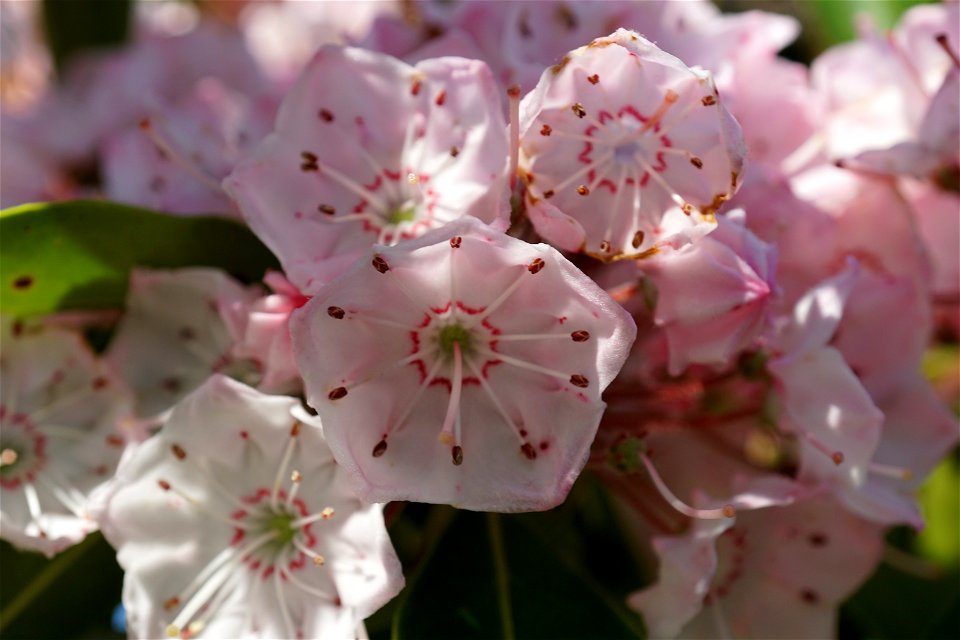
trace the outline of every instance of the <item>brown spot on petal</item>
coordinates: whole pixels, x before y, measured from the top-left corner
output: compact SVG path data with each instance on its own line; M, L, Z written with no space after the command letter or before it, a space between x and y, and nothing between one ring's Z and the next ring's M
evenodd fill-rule
M584 196L589 195L590 191L588 187L584 185L579 185L576 190L579 195Z
M458 445L452 446L451 452L452 460L453 464L458 466L462 464L463 460L463 454L462 447Z
M178 444L174 444L171 446L171 450L174 456L179 460L184 460L187 455L184 449Z
M639 248L643 242L645 235L642 230L638 230L634 235L632 239L631 244L634 248Z
M814 591L810 589L804 589L800 594L801 600L808 604L814 605L819 603L820 599L818 594Z
M717 103L716 98L712 95L707 95L702 98L701 101L704 106L711 106Z
M570 383L576 386L581 388L585 388L589 386L589 382L587 378L580 374L575 374L570 377Z
M828 537L824 534L820 532L816 532L811 534L808 538L810 545L814 547L822 547L828 544Z
M346 388L342 387L337 387L328 393L328 398L331 400L337 400L342 398L346 396L348 392Z
M542 136L550 136L552 132L552 128L551 126L547 124L543 124L541 128L540 133Z
M690 159L691 164L698 169L702 169L703 165L703 161L699 157L693 156Z
M598 84L599 80L599 76L598 74L594 74L590 76L589 75L587 79L590 83L594 85Z
M331 123L334 119L334 115L328 110L324 108L319 110L318 114L321 120L327 123Z
M305 151L301 153L302 162L300 167L302 171L306 172L315 171L319 171L318 156L310 152Z
M337 319L341 319L345 317L345 312L342 308L335 306L329 306L327 310L328 315L333 318Z
M579 330L571 332L571 337L574 342L584 342L588 340L590 336L589 332L585 330Z
M532 444L528 443L524 443L521 447L521 451L525 456L527 458L531 460L536 459L537 455L536 451Z
M461 246L462 242L462 237L458 236L455 236L450 239L450 243L451 247L455 248L459 248Z
M121 447L125 444L123 438L115 434L110 435L106 436L105 440L108 446L117 447Z
M450 150L450 155L455 158L459 155L460 151L459 147L453 146Z
M571 109L575 115L579 118L584 118L586 115L586 111L581 103L576 103L571 106Z
M375 255L372 260L372 265L378 272L382 273L386 273L390 268L388 264L383 257L379 255Z
M326 204L320 204L318 207L318 211L326 215L332 216L336 214L336 210L333 206Z
M422 84L420 79L414 79L411 85L410 91L411 95L417 96L419 94Z
M385 439L381 439L375 446L372 451L372 457L380 457L384 454L387 449L387 443Z
M548 190L543 193L544 200L545 199L549 199L554 196L555 192L552 190Z
M33 277L28 275L23 275L16 278L13 282L13 288L20 290L26 289L32 286L33 282Z
M527 270L532 274L536 274L544 268L545 262L540 258L536 258L527 266Z

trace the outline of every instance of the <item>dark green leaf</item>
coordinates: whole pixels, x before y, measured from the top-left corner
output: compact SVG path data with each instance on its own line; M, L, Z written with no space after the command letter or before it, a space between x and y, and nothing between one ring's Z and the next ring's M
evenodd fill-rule
M451 522L430 556L409 580L394 617L394 636L398 638L644 638L643 620L624 606L623 595L613 593L585 568L591 564L591 554L614 553L613 570L621 575L632 562L622 543L599 547L584 548L583 527L568 516L584 513L576 507L565 507L543 514L501 515L459 511L451 513ZM639 579L632 576L628 579L632 588L640 587Z
M0 212L0 307L4 314L21 317L69 309L119 308L123 306L130 269L134 267L173 268L195 265L219 267L246 281L259 280L267 268L277 268L276 259L243 224L228 219L209 217L178 217L102 201L76 201L72 202L25 205Z
M128 35L132 3L131 0L43 0L43 20L49 46L57 69L61 71L73 55L84 50L111 47L124 43Z

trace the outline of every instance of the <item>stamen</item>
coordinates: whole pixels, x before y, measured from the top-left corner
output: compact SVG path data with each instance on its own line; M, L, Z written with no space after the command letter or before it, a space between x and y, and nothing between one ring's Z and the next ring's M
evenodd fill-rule
M297 442L297 436L300 431L296 428L300 423L295 422L283 454L280 465L275 476L271 497L271 506L275 511L278 505L279 492L281 488L282 479L286 474L286 470L292 457L294 448Z
M291 475L291 488L286 498L285 505L288 509L291 507L301 484L302 479L302 475L298 470L294 470Z
M645 132L656 126L670 107L677 102L679 95L671 89L667 89L664 98L657 109L642 126L638 131Z
M226 548L211 561L191 583L181 597L190 599L167 629L168 635L171 629L176 629L178 633L208 602L211 597L220 590L223 585L234 572L234 566L242 559L276 537L276 532L270 531L256 538L239 550L233 547Z
M441 432L439 436L441 442L448 444L456 444L453 450L453 461L456 466L462 463L462 450L459 446L461 441L459 430L460 404L463 375L462 356L459 342L453 342L454 369L451 385L451 394ZM453 431L456 423L456 433ZM459 463L457 453L459 449Z
M525 275L524 271L521 271L516 278L493 302L486 306L481 314L476 318L480 323L500 307L521 283Z
M905 481L910 481L913 477L913 472L910 468L905 468L873 462L868 463L868 471L875 474Z
M503 354L498 352L495 352L485 347L478 345L477 350L492 359L497 359L520 368L542 373L556 378L569 381L577 386L582 386L576 382L573 382L573 378L582 378L582 376L565 373Z
M273 577L275 591L284 624L286 631L286 638L294 638L298 637L294 629L294 625L290 611L283 594L280 572L276 572Z
M835 465L839 465L843 463L844 459L844 454L840 451L832 449L829 447L813 434L805 430L800 432L803 436L815 449L831 458Z
M596 169L597 174L601 174L601 168L612 162L615 154L614 150L610 149L603 153L598 158L583 166L558 184L552 186L552 191L560 191L565 189L579 180L582 176L586 174L592 169Z
M935 38L937 42L943 49L949 57L956 68L960 68L960 57L950 48L949 44L948 35L945 33L940 33Z
M217 180L198 167L195 163L189 160L182 154L154 128L149 118L143 118L139 124L140 128L153 143L159 149L175 164L197 179L201 184L218 193L222 192L222 188Z
M338 596L333 596L299 580L294 574L294 572L281 569L281 573L295 586L310 595L328 602L334 603L338 601Z
M322 520L329 520L333 518L335 514L334 509L330 507L326 507L320 512L294 520L289 526L294 529L297 529L306 525Z
M520 85L512 85L507 89L507 93L509 101L510 123L510 147L509 170L509 182L511 194L516 189L518 174L518 166L520 139L519 110L521 90Z
M247 530L249 527L241 521L227 517L211 509L204 503L184 492L177 487L173 486L169 481L161 479L157 481L163 490L173 493L195 508L211 518L216 520L229 526L229 527Z
M567 340L571 339L571 334L563 333L564 334L545 333L541 334L523 334L499 335L495 338L498 342L507 341L522 341L548 339L558 339ZM582 341L575 338L574 341Z
M47 534L41 522L42 514L39 498L36 489L32 483L25 483L23 486L24 493L32 520L36 525L41 536L45 538Z
M528 444L525 437L518 426L509 415L477 366L468 358L467 365L481 385L484 390L505 422L510 427L517 437L521 444Z
M688 505L675 496L665 484L645 453L638 451L638 457L644 465L654 484L661 495L674 509L689 517L701 519L711 519L732 518L735 514L735 508L729 504L717 509L697 509Z

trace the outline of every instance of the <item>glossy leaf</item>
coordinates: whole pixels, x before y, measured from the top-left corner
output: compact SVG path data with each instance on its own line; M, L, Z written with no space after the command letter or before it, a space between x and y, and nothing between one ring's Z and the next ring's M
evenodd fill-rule
M623 579L632 562L622 542L600 545L588 536L590 527L574 520L586 515L578 506L568 504L545 514L501 515L451 510L449 525L430 554L409 580L394 617L394 638L615 638L645 637L642 619L623 605L626 592L612 593L606 575L601 581L589 568L592 561L602 561L621 575L611 583L629 583L631 589L640 586L633 574ZM596 554L614 554L600 560ZM607 519L608 533L614 527Z
M251 281L260 279L268 267L278 268L276 260L251 232L239 222L223 218L205 217L179 217L102 201L75 201L71 202L25 205L0 212L0 307L4 314L21 317L72 309L121 308L124 302L129 272L135 266L170 268L198 265L219 267L244 280Z

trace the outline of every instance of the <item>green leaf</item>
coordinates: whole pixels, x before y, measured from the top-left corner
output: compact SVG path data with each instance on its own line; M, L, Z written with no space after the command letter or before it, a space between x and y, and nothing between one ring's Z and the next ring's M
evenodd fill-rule
M395 612L393 631L394 638L645 638L642 618L625 607L622 594L612 593L584 568L589 555L602 549L585 550L575 524L566 518L576 510L565 507L543 514L500 515L476 513L436 507L450 512L450 523L430 554L410 579ZM604 548L613 551L622 568L631 562L623 545L612 544ZM641 585L631 579L632 589Z
M918 534L916 542L918 550L924 556L946 568L960 566L960 535L957 528L960 517L960 463L957 456L953 455L945 459L934 471L925 482L920 493L920 501L926 521L926 528Z
M124 43L128 35L132 1L128 0L44 0L42 6L43 23L48 43L57 69L62 72L70 58L80 51L115 46Z
M74 201L70 202L25 205L0 212L0 309L4 314L21 317L71 309L121 308L124 303L129 273L133 267L174 268L196 265L219 267L246 281L260 280L267 268L277 268L276 259L242 223L223 218L174 216L103 201Z

